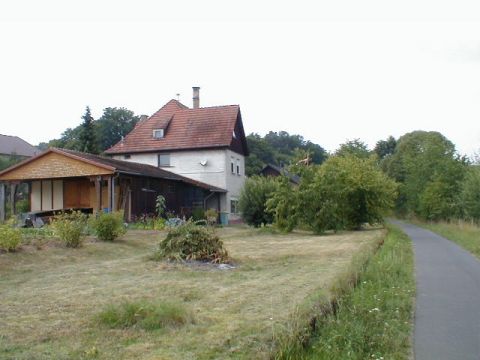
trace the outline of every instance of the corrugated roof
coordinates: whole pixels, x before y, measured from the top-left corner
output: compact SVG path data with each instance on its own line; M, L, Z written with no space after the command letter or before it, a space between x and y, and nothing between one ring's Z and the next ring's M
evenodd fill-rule
M106 151L107 154L140 152L161 151L226 147L231 146L233 133L237 119L240 115L240 109L238 105L233 105L190 109L176 100L171 100L148 119L140 123L122 140ZM165 136L160 139L153 139L153 133L154 129L165 129Z
M16 136L4 135L0 134L0 154L6 155L10 155L14 154L22 156L33 156L40 151L39 150L24 140Z

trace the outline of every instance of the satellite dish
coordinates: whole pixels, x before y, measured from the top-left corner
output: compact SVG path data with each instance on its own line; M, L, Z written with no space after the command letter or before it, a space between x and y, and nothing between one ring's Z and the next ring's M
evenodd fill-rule
M208 162L209 161L205 159L205 160L200 161L200 163L202 166L206 166Z

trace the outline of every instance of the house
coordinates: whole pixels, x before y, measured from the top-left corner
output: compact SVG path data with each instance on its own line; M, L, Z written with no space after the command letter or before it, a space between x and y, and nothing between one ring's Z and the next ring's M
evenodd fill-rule
M225 190L220 196L219 203L220 211L228 214L229 220L236 220L239 216L237 208L237 204L240 193L245 181L245 157L249 154L239 105L207 107L199 107L199 87L193 87L193 108L188 107L176 100L171 100L146 120L140 121L137 125L127 136L105 152L114 159L136 163L147 164L208 185Z
M24 158L33 156L40 151L30 144L19 137L15 136L4 135L0 134L0 156L8 157L13 155Z
M155 202L157 195L164 195L169 209L180 215L189 215L193 207L203 207L207 205L219 210L220 199L226 190L170 172L160 167L118 160L70 150L51 148L46 151L0 172L0 220L5 220L5 186L10 185L10 194L15 193L15 187L21 183L27 183L29 188L29 205L31 212L52 213L56 210L69 209L78 209L88 212L110 211L123 210L127 221L137 216L155 212ZM10 197L11 205L14 210L15 197Z
M270 176L274 177L281 176L285 176L289 178L290 182L294 185L299 185L300 183L300 177L297 175L289 173L287 170L281 167L276 166L272 164L268 164L260 171L260 175L265 176Z

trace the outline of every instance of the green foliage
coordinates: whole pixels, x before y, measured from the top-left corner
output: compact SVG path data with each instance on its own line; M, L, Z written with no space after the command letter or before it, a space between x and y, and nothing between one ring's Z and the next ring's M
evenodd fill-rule
M114 145L130 132L134 128L140 117L135 116L134 112L125 108L109 107L104 109L102 115L95 123L96 136L98 140L99 148L103 151Z
M156 259L181 260L188 260L207 261L217 263L228 261L228 253L224 247L223 243L216 234L213 228L196 225L193 221L189 221L184 224L170 228L166 238L160 242L159 248L154 258Z
M277 188L272 197L267 200L267 213L274 213L274 219L276 227L280 230L286 232L291 232L297 225L299 216L298 199L298 192L293 187L288 177L283 176L279 179Z
M24 199L17 201L15 205L17 214L21 213L25 213L29 211L30 210L29 201L28 199Z
M13 221L10 221L4 224L0 224L0 250L8 252L13 252L18 248L20 244L22 239L22 235L20 229L15 227Z
M99 240L112 242L113 241L126 233L126 229L123 223L123 212L113 212L111 213L100 213L96 218L92 217L91 223L95 233Z
M383 222L383 217L388 210L393 207L396 195L396 184L383 173L376 164L375 158L361 158L348 154L340 156L334 156L330 158L317 170L313 169L303 177L297 192L298 203L295 205L298 210L300 221L311 227L314 232L321 233L328 230L353 229L358 229L365 223L373 224Z
M157 215L157 216L161 217L165 213L166 205L166 200L164 196L162 195L158 195L156 199L155 207Z
M205 216L209 225L213 225L217 223L218 216L218 212L214 209L207 209L205 212Z
M273 222L273 214L267 210L267 200L272 197L278 186L278 182L274 179L269 177L254 176L247 179L241 192L238 205L243 218L246 223L253 226L258 227L264 224L269 224Z
M199 207L194 207L192 211L192 219L195 221L204 220L206 219L205 215L205 211L203 208Z
M20 156L13 154L9 155L0 155L0 171L5 169L21 161L22 159Z
M79 136L79 143L80 151L88 153L96 154L98 153L98 149L93 117L92 117L90 108L87 105L85 113L82 117L83 121L81 125L81 130Z
M465 217L474 221L478 223L480 220L480 168L477 166L470 166L467 173L465 178L462 184L462 188L460 197L461 199L461 206L464 212Z
M254 133L250 134L246 137L248 146L250 151L250 155L246 160L246 175L251 176L259 174L263 167L268 164L278 165L276 166L286 165L294 162L297 148L306 151L310 154L312 163L321 164L327 157L326 151L319 145L305 140L301 135L291 135L286 131L274 132L271 131L263 137Z
M109 108L104 109L103 115L99 119L95 121L91 119L93 126L94 138L96 141L95 145L100 152L106 150L119 141L124 136L128 134L135 126L139 119L132 111L124 108ZM74 128L67 128L59 139L55 139L51 140L47 143L40 143L38 147L44 150L50 147L56 147L70 149L80 151L84 151L84 145L81 139L85 134L83 131L83 123ZM90 140L90 125L88 125L87 135Z
M385 140L381 140L377 142L374 151L380 159L383 159L393 154L396 148L397 143L396 139L392 136L390 136Z
M354 156L365 159L370 157L371 154L366 144L359 139L353 139L355 140L350 140L343 144L341 144L339 148L335 153L336 156Z
M411 352L412 314L415 285L413 273L413 254L411 242L407 236L397 229L391 229L385 243L375 255L371 257L359 277L358 286L354 287L355 283L339 294L335 293L337 297L332 307L337 311L325 310L316 317L316 331L309 347L305 349L295 344L286 347L274 358L282 359L408 359ZM357 274L349 274L356 278Z
M399 195L396 206L397 212L404 215L416 215L426 219L448 219L460 213L459 202L460 191L466 168L466 161L457 155L454 145L440 133L436 132L415 131L404 135L399 139L393 155L386 157L382 165L388 174L394 179L401 184L399 188Z
M177 327L194 321L190 312L181 304L165 303L152 303L144 301L138 301L136 302L125 302L118 306L112 305L107 306L104 310L97 315L98 322L110 328L117 328L121 329L128 328L138 328L146 330L153 330L171 327Z
M79 211L74 211L70 213L64 212L60 213L54 216L51 223L51 227L56 237L60 238L66 247L76 248L81 246L84 239L86 235L87 216Z

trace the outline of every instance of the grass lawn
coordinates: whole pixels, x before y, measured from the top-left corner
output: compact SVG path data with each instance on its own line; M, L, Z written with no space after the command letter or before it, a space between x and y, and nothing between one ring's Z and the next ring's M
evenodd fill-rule
M431 223L416 223L446 238L455 242L480 259L480 228L476 225L461 221L446 223L448 222Z
M234 270L219 270L213 267L176 264L150 261L148 257L165 234L153 231L132 230L122 239L114 243L104 243L89 241L80 249L69 249L58 246L48 246L41 250L26 246L18 253L0 255L0 358L5 359L221 359L232 358L261 359L270 357L279 330L285 329L297 307L311 294L329 288L351 262L353 256L361 249L379 242L385 235L385 230L375 230L319 236L298 232L286 235L273 235L242 227L231 227L218 230L237 266ZM98 314L109 305L120 305L126 302L165 302L183 305L192 315L193 321L179 326L148 331L141 328L111 329L98 323Z
M295 348L285 351L281 359L295 360L346 359L358 360L407 359L411 358L412 350L411 345L413 305L415 293L415 285L413 269L413 251L411 241L399 228L391 227L383 246L369 259L364 270L360 275L358 285L338 297L336 312L328 314L318 320L317 328L309 347L302 349Z

